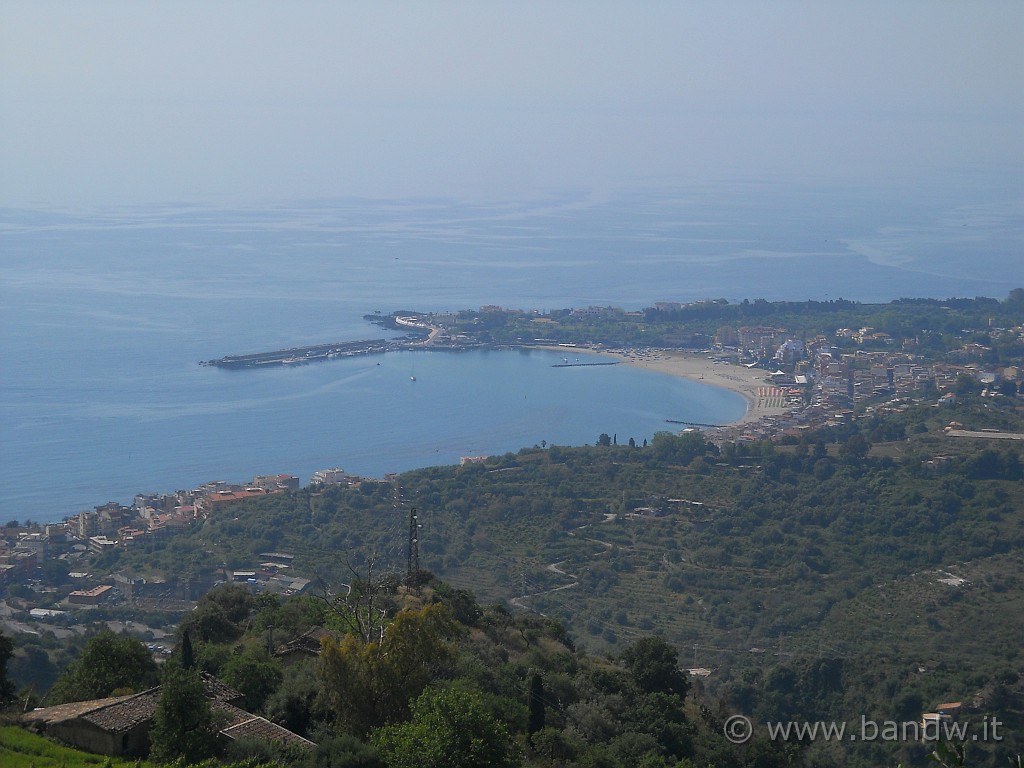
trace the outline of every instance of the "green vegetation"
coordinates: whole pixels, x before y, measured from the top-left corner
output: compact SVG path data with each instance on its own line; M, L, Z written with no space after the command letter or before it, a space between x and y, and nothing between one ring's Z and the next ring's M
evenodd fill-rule
M69 665L56 681L48 697L52 704L87 700L134 693L156 685L159 677L157 667L150 653L142 643L131 637L104 630L89 639L81 656Z
M7 672L11 684L23 706L38 705L51 689L62 672L80 656L89 637L102 629L89 625L85 634L58 639L53 632L45 631L39 635L19 634L11 638L15 652L8 661Z
M179 627L179 634L188 633L192 639L208 643L229 643L239 638L243 630L240 624L250 613L255 603L252 593L242 585L227 585L222 588L211 592L201 598L195 610L190 613Z
M160 697L150 734L152 757L156 762L169 762L179 759L192 763L209 757L215 752L217 728L210 703L206 696L203 683L198 671L172 662L167 665L162 676Z
M257 745L232 747L231 758L250 756L301 766L340 765L480 765L704 765L716 761L736 765L782 766L791 751L760 741L749 750L734 748L725 738L710 709L687 699L688 678L678 671L678 653L664 640L649 637L626 648L620 661L577 652L560 623L528 613L511 614L503 606L480 607L466 591L454 589L427 574L420 574L422 586L408 587L387 579L363 585L360 606L371 601L381 609L375 637L341 629L323 639L321 655L289 663L262 711L319 743L313 754L270 754ZM287 603L254 608L241 622L252 628L221 655L214 644L197 644L197 658L235 657L261 634L254 628L265 621L264 612L281 610ZM329 600L327 626L345 627L345 614L360 608L347 600ZM189 739L183 734L204 729L194 723L168 739L154 734L154 743L180 746ZM176 704L174 711L182 713L200 709ZM299 626L281 630L288 637Z
M831 334L837 329L870 327L898 339L913 338L918 352L935 357L973 341L990 347L983 362L1009 364L1024 357L1024 345L1019 337L1005 330L991 334L981 329L965 334L964 329L1010 328L1020 323L1024 305L1020 289L1014 289L1004 301L990 298L901 299L885 304L864 304L847 300L792 302L769 302L762 299L733 303L720 299L667 308L647 308L637 313L611 307L585 312L558 309L541 315L531 312L492 309L460 312L450 329L452 333L465 334L484 343L527 344L539 338L567 343L690 348L708 347L721 329L728 329L733 335L740 326L768 326L784 328L795 338L812 338L819 334Z
M328 653L336 679L370 694L365 711L351 713L342 688L321 695L324 671L286 669L279 688L266 694L266 711L303 734L320 734L326 718L358 737L406 720L419 692L466 678L467 646L491 659L470 676L471 690L493 699L491 714L509 729L527 760L570 764L598 758L627 763L641 749L670 761L688 756L708 735L669 738L665 729L711 727L736 710L761 721L791 718L913 720L942 701L972 701L976 717L996 715L1009 724L1007 741L978 748L986 763L1019 752L1022 683L1018 617L1024 614L1024 588L1017 556L1024 542L1024 489L1020 444L950 438L941 429L954 418L969 428L1022 429L1022 413L1012 400L983 399L967 394L951 409L909 404L875 411L796 440L711 446L698 433L657 435L649 446L536 447L461 468L433 468L407 473L391 483L375 482L269 497L243 505L151 554L150 567L183 551L201 551L230 566L245 567L263 550L294 552L294 570L353 588L283 603L263 596L250 605L250 634L230 627L196 646L203 667L222 674L229 660L265 647L268 624L279 641L321 622L345 634ZM398 691L380 653L380 634L404 606L411 621L423 607L404 605L396 576L405 565L408 504L421 509L420 561L445 580L430 589L470 635L439 631L425 666ZM653 690L644 680L671 681L670 675L642 670L665 665L668 654L645 645L657 635L689 665L710 669L691 694L708 712L696 715L690 698L649 742L623 712L622 698L659 709L675 689ZM808 748L817 764L871 765L920 762L917 745L815 745ZM572 653L557 663L540 651L571 636L573 645L622 657L617 665ZM539 669L543 694L559 704L531 712L528 695ZM718 764L734 763L734 748L714 742L702 754L729 749ZM513 604L514 615L476 606L473 594L484 604ZM226 597L214 593L195 614L205 616ZM607 693L621 703L591 709L589 702ZM498 649L481 645L480 632L496 633ZM609 689L592 681L607 672L617 681ZM514 681L491 674L513 664ZM216 650L234 642L236 655Z
M511 768L521 763L507 728L488 712L480 694L448 689L426 691L413 703L411 721L381 728L374 732L372 741L385 764L391 768Z
M65 747L15 726L3 725L0 729L0 764L7 768L153 768L151 763L132 760L125 760L92 754Z
M117 553L117 567L129 574L195 578L212 567L250 571L262 552L292 552L290 574L315 580L305 595L284 599L230 583L213 588L180 623L178 649L163 671L165 690L153 734L154 753L160 760L197 761L215 753L216 716L203 696L197 670L213 674L245 695L248 708L318 743L315 752L286 751L257 742L235 742L219 758L305 767L440 765L620 766L863 766L924 764L934 746L913 742L771 742L761 728L746 745L728 742L722 726L739 712L755 722L916 722L943 702L961 701L968 721L999 718L1004 741L969 744L966 765L1001 765L1024 749L1024 664L1019 621L1024 612L1024 447L1019 441L956 437L945 429L954 420L968 430L1024 431L1024 415L1011 380L998 383L1004 397L982 397L978 380L965 374L955 384L956 403L947 407L887 395L833 416L823 428L790 430L775 440L709 443L701 433L661 433L641 446L602 432L591 447L536 446L466 466L425 468L386 481L311 488L242 502L181 534ZM900 301L881 306L846 302L710 302L631 313L610 309L583 313L463 312L452 329L491 344L539 339L644 346L701 346L743 324L781 327L801 338L868 326L884 333L863 343L885 345L884 335L906 340L928 360L974 343L987 364L1009 364L1024 355L1020 336L1009 332L1024 311L1024 290L1004 300ZM63 667L49 700L66 701L147 687L156 675L143 646L107 632L91 638L69 666L81 640L19 639L14 657L0 635L0 670L45 688ZM417 507L419 561L428 571L405 573L410 506ZM274 653L315 627L319 652ZM964 764L963 749L955 746L935 749L941 764Z
M6 706L14 697L15 692L13 683L8 679L7 672L7 664L13 654L14 646L12 641L0 631L0 708Z
M328 637L324 640L319 672L327 700L339 724L354 735L365 736L373 727L407 718L411 700L418 696L435 676L436 669L452 658L455 651L449 640L458 629L448 610L441 605L428 605L417 611L399 612L381 633L379 643L350 633L345 635L339 644Z

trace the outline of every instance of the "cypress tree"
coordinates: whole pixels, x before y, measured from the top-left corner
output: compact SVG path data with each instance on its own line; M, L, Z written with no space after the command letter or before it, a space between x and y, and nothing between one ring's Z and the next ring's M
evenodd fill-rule
M189 632L186 629L183 634L181 645L181 667L186 670L194 668L194 654Z
M546 719L544 702L545 700L545 694L542 676L538 673L534 673L531 680L529 699L529 712L527 729L527 733L531 736L544 728Z

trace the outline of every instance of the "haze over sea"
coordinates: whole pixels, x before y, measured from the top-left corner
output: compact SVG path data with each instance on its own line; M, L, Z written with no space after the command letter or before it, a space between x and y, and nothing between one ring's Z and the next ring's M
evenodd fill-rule
M533 310L608 304L636 310L660 300L687 301L705 298L890 300L899 297L1004 296L1024 283L1024 262L1020 258L1022 200L1016 175L986 172L981 185L969 175L911 189L776 188L755 181L604 196L567 192L539 200L490 206L438 200L380 204L371 200L315 201L245 210L194 207L0 211L0 387L0 520L52 521L112 499L127 504L136 492L167 492L217 479L243 483L255 474L288 472L307 482L312 471L335 466L366 476L458 461L460 455L497 454L535 444L592 444L601 432L641 441L666 427L666 417L719 424L742 416L745 403L735 394L625 366L554 369L559 356L540 352L404 353L340 360L290 369L229 371L197 365L197 361L237 353L384 335L361 317L376 310L459 310L492 304Z

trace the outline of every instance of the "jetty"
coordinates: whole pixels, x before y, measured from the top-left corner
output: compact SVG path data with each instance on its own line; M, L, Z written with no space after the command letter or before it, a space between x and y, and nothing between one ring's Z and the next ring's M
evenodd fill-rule
M710 424L691 421L687 421L670 419L665 419L666 423L711 428L722 428L729 425Z
M271 366L297 365L341 357L347 357L386 352L389 348L389 343L384 339L373 339L312 345L272 351L238 355L229 355L214 360L200 361L200 365L227 368L257 368Z

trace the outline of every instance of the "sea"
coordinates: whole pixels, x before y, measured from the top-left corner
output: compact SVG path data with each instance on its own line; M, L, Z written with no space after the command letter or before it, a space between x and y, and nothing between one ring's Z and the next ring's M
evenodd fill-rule
M987 174L985 184L972 177L898 188L778 186L764 180L676 185L612 193L567 190L517 202L314 200L237 207L193 204L73 209L0 209L0 519L51 522L110 501L129 504L136 493L165 493L212 481L247 482L256 474L291 473L305 483L315 470L337 467L369 477L543 445L593 445L601 432L638 443L671 426L666 419L721 423L741 417L746 404L734 393L626 365L558 368L563 354L539 351L403 352L265 370L224 370L197 363L225 355L388 335L363 315L397 310L454 311L487 305L544 310L595 305L639 309L659 301L845 298L873 303L902 297L999 296L1024 285L1021 253L1024 195L1015 174Z

